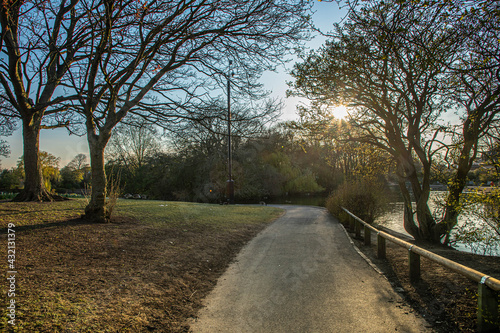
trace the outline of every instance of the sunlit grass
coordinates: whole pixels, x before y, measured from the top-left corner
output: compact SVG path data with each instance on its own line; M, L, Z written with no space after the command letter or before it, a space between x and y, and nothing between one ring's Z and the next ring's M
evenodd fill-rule
M133 217L147 223L160 224L174 226L185 225L187 226L195 224L204 225L211 225L221 227L229 227L236 224L254 224L277 217L281 214L282 210L273 207L255 206L225 205L219 205L183 202L147 201L125 200L120 200L117 209L117 213Z
M274 207L234 205L223 205L147 200L119 200L115 211L117 216L127 216L132 217L143 223L168 226L195 225L226 227L238 224L252 224L275 218L281 214L281 210ZM0 203L0 227L4 227L9 223L14 223L17 227L21 226L63 222L72 219L78 218L83 214L86 203L86 199L75 199L67 201L46 203L29 203L7 202Z

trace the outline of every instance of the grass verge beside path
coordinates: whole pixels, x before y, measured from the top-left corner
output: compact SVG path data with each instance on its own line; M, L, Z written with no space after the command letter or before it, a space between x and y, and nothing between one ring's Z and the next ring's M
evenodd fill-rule
M282 214L281 210L269 207L249 206L225 206L175 202L120 200L112 224L92 224L79 218L85 206L84 199L50 203L0 203L0 267L3 276L7 271L6 225L14 222L16 233L16 326L7 325L7 284L4 280L0 288L0 332L188 332L186 319L194 315L202 300L214 286L217 279L245 243L252 238L269 223Z

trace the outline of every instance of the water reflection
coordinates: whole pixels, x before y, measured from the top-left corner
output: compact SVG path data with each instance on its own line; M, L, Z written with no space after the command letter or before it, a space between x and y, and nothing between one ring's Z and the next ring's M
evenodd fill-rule
M387 228L403 234L410 236L405 230L403 225L404 211L403 212L404 202L397 201L389 204L390 206L389 211L377 220L376 223ZM441 191L435 191L431 193L431 197L429 201L429 206L432 212L439 210L440 205L439 202L445 198L447 192ZM457 242L453 246L456 250L467 252L481 254L489 254L482 251L474 251L463 243ZM461 226L467 223L474 223L474 220L472 216L461 215L458 220L458 226ZM500 250L497 246L496 250L492 248L491 255L500 256ZM481 248L481 244L476 244L472 248ZM452 231L452 239L454 239L454 231Z

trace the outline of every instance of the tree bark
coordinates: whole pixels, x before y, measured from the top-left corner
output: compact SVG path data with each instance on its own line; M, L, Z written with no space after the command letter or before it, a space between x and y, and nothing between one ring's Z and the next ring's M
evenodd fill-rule
M98 223L105 223L110 221L111 213L107 206L106 198L107 194L107 182L105 170L104 152L109 136L103 134L97 135L93 133L88 133L88 139L91 162L91 172L92 180L91 178L92 189L91 198L89 204L86 206L84 218L91 220Z
M414 220L411 196L406 186L404 179L400 179L398 182L403 197L404 205L404 216L403 225L405 230L412 236L417 240L420 238L419 232Z
M18 202L25 201L52 201L55 199L46 189L43 181L42 168L39 157L39 137L41 122L41 118L35 117L30 117L30 119L23 119L23 138L24 160L24 169L25 173L24 188L13 200Z
M477 146L481 131L480 130L481 123L480 121L488 111L483 108L479 108L472 111L468 111L468 116L463 125L463 134L464 142L458 160L457 170L453 178L449 188L449 192L446 203L445 215L442 222L437 226L440 232L446 235L444 241L445 245L449 242L450 232L457 223L460 212L460 198L464 188L465 188L468 174L476 157L477 151Z
M399 163L399 185L404 201L405 206L404 217L404 227L407 232L417 240L432 241L430 242L440 241L440 237L436 237L435 232L436 223L429 208L428 203L430 192L430 186L428 180L421 183L418 177L415 165L411 157L407 154L401 153ZM409 182L415 198L416 204L415 214L413 211L411 194L406 187L406 181Z

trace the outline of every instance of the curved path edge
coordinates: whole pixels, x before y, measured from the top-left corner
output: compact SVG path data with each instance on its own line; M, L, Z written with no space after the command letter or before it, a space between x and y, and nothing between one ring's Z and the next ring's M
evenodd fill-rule
M279 218L247 244L219 280L215 288L204 301L205 306L190 323L192 332L383 332L433 332L426 321L415 313L392 288L386 278L375 271L356 251L342 225L323 208L310 206L283 206L276 206L286 210L286 214Z

